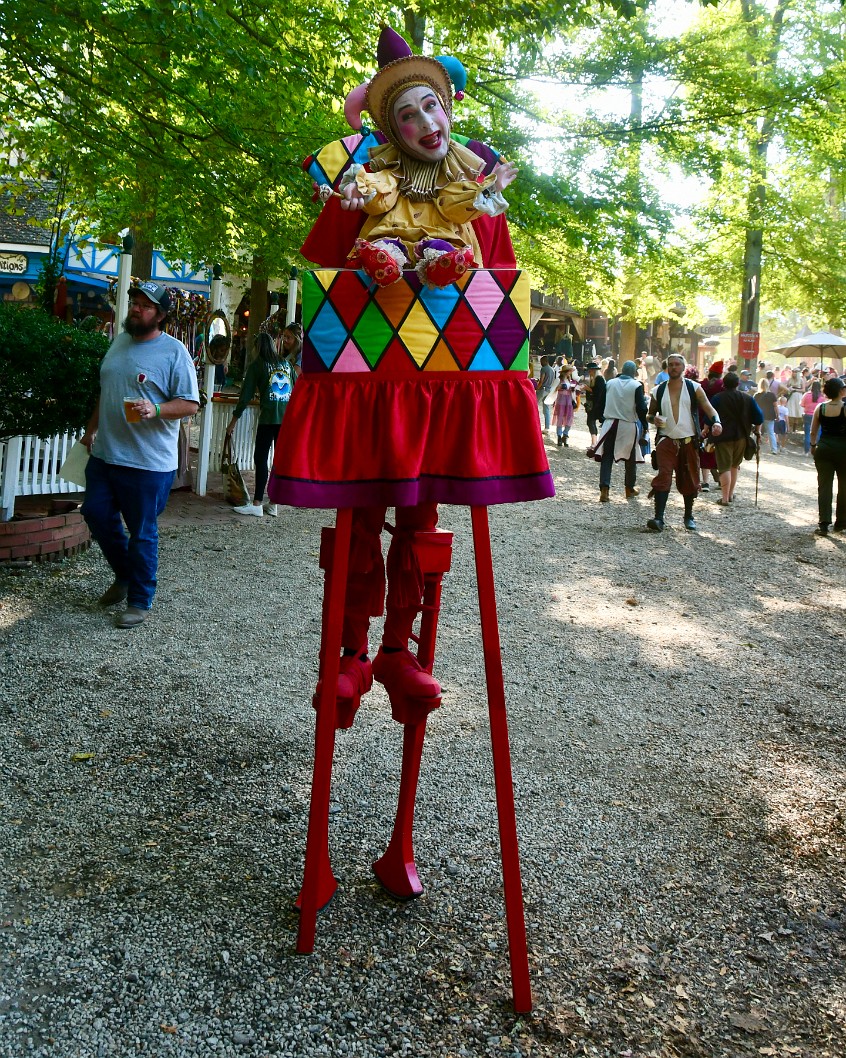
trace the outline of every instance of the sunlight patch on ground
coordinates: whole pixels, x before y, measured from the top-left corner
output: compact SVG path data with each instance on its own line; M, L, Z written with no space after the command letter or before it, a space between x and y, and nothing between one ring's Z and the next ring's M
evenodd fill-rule
M26 601L10 596L0 598L0 631L9 629L19 622L31 616L34 611L32 606Z
M699 537L720 546L730 547L734 546L734 542L732 538L719 536L712 532L703 531L700 529L698 533ZM695 510L693 514L697 514Z
M582 629L593 627L598 637L609 631L623 632L632 640L633 647L641 653L643 658L664 669L685 669L689 664L689 650L705 661L710 660L716 663L724 660L724 650L721 642L695 613L671 613L661 600L644 599L642 592L609 583L601 578L593 577L581 582L586 595L594 600L589 609L583 603L575 614L569 588L563 583L551 586L550 605L547 611L549 619L565 626L574 617ZM754 614L738 612L736 624L740 627L752 620Z
M846 820L842 795L844 775L841 771L832 773L794 757L785 759L779 746L768 750L764 747L765 755L758 770L757 793L767 806L769 814L765 822L767 829L776 845L789 853L794 860L821 854L840 855L846 840Z
M846 595L843 590L843 586L832 586L823 583L815 585L814 592L813 603L822 606L844 611L846 608ZM846 567L846 552L841 557Z
M803 500L797 509L792 509L782 501L778 512L789 524L798 526L806 524L809 507L815 508L817 487L816 469L812 461L799 456L786 456L772 457L765 463L762 459L759 495L759 506L764 507L767 502L766 488L769 482ZM753 463L746 466L754 467Z
M804 600L791 599L788 595L778 595L768 597L760 594L756 597L761 610L768 611L778 615L783 615L788 612L793 612L798 613L807 609L809 604Z

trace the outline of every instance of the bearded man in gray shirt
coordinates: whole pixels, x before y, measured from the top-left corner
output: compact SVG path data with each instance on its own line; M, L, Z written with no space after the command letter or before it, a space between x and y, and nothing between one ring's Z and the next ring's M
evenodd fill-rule
M157 580L158 548L158 517L164 509L177 467L177 448L180 419L194 415L200 406L196 372L186 346L161 330L172 304L167 288L150 280L130 289L130 307L123 331L114 339L100 366L100 396L81 440L91 454L86 469L86 497L82 507L83 516L114 573L114 582L98 601L105 607L127 600L127 608L115 617L118 628L131 628L144 622L152 606Z

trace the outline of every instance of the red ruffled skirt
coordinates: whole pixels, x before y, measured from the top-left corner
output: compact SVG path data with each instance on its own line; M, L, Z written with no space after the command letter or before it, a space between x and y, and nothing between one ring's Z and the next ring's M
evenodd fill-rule
M308 508L339 508L381 505L408 506L429 502L476 506L549 498L555 493L540 430L535 390L527 378L517 373L475 372L422 372L417 377L393 379L367 373L305 374L297 381L278 437L268 494L273 502Z

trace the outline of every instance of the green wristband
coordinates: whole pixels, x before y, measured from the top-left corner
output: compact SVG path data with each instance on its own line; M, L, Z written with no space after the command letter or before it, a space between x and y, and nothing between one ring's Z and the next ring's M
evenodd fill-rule
M155 406L155 413L156 417L160 417L161 411L160 405L157 403L153 406Z

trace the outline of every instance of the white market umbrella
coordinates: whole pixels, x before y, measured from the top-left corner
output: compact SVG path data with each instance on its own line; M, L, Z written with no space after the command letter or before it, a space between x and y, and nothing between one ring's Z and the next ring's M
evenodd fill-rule
M782 354L787 358L810 358L823 364L827 355L832 360L836 370L842 367L842 359L846 354L846 340L843 336L824 331L798 336L783 346L775 348L768 351Z
M821 331L798 337L783 346L769 349L769 353L781 353L787 358L809 358L822 359L826 356L840 359L846 352L846 338L829 332Z

